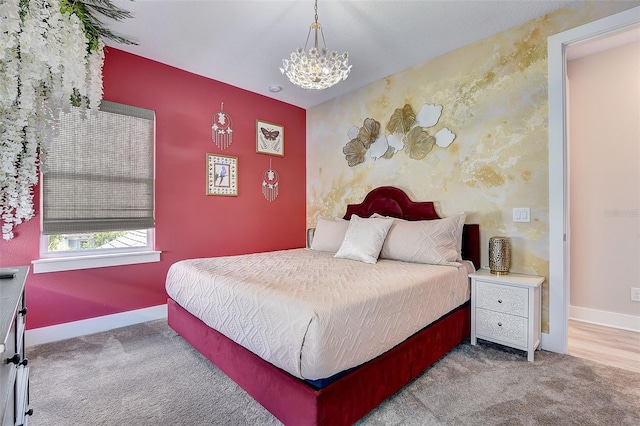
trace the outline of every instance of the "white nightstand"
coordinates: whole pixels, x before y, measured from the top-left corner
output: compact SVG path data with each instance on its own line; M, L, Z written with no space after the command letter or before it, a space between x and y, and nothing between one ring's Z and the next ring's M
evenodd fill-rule
M471 344L475 345L478 338L519 349L527 351L528 355L528 361L534 361L534 350L539 346L541 339L541 286L546 278L539 276L517 274L499 275L493 274L487 269L482 269L470 274L471 282Z

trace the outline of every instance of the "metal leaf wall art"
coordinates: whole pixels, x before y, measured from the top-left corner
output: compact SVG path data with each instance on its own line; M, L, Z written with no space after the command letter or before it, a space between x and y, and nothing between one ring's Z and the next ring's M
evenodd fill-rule
M407 104L401 108L397 108L392 114L385 127L387 134L380 132L381 126L379 122L371 118L365 118L362 127L353 126L347 134L350 139L342 149L349 166L352 167L365 162L367 151L372 159L376 160L380 158L390 159L398 152L404 150L411 159L420 160L426 157L436 145L442 148L448 148L457 135L444 126L435 133L433 128L438 124L443 109L442 105L424 104L416 115L411 105Z
M394 111L387 124L386 128L390 133L399 134L404 134L409 131L416 121L416 115L412 108L408 103L401 109L399 108Z

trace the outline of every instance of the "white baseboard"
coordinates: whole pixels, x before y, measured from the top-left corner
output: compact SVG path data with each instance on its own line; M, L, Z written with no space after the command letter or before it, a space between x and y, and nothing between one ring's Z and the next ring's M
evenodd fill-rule
M569 314L569 318L575 320L626 330L640 332L640 316L635 316L629 315L574 306L570 306Z
M25 345L26 347L82 336L149 321L160 319L167 318L167 304L156 306L78 321L56 325L27 330L25 334Z

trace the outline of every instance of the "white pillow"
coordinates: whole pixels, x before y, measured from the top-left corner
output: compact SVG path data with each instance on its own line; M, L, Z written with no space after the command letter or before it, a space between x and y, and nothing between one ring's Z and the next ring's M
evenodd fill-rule
M393 226L390 228L379 257L409 262L443 265L451 265L461 260L462 231L466 217L465 212L457 215L442 219L414 221L395 219Z
M333 218L319 217L316 226L311 243L310 248L311 250L331 252L333 253L337 252L344 239L346 233L349 226L349 221L338 218Z
M334 257L355 260L367 263L376 263L387 234L393 222L393 218L361 218L356 215L352 215L344 240Z

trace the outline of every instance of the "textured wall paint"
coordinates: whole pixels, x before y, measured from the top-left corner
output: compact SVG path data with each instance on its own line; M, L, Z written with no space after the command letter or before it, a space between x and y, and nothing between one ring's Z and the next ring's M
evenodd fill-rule
M441 217L464 211L468 214L467 223L479 223L481 227L482 262L487 265L489 236L509 235L513 248L512 271L547 276L549 271L547 81L547 36L635 6L639 3L599 2L577 4L574 8L561 10L477 42L371 84L348 95L313 108L307 112L307 226L312 227L319 215L342 216L347 203L359 202L373 188L384 185L393 185L405 190L413 200L436 200ZM442 116L434 131L446 126L458 136L447 149L436 147L422 160L413 160L401 151L389 159L367 160L354 167L349 167L341 150L349 140L347 133L353 125L362 126L364 118L375 118L384 127L395 109L410 104L416 112L425 103L444 105ZM513 207L531 207L531 223L512 223ZM543 292L543 330L548 330L548 285ZM380 52L380 60L384 60L384 53Z
M104 99L150 109L156 111L156 248L162 251L161 262L144 264L30 275L27 281L26 296L29 312L26 325L31 329L149 307L166 303L165 281L167 269L175 261L187 258L216 256L301 247L305 245L305 110L250 92L114 49L108 48L104 70ZM238 197L205 196L206 176L205 155L209 152L238 157ZM17 228L15 240L7 242L0 239L0 266L27 265L39 256L39 216ZM285 126L285 158L256 153L255 124L257 118ZM220 102L224 102L224 111L233 119L233 144L224 151L217 148L211 137L212 115L220 110ZM266 201L261 190L262 174L269 166L269 159L280 175L280 195L273 203Z

